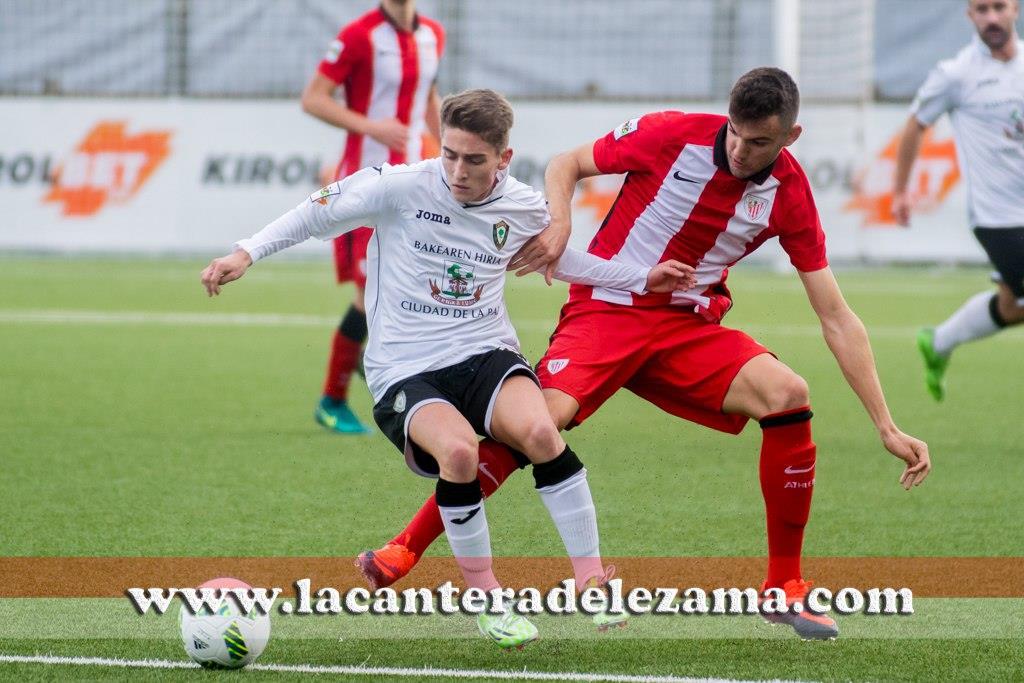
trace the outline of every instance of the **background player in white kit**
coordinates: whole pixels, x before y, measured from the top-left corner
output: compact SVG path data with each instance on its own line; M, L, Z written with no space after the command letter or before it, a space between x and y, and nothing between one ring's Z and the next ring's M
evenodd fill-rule
M492 571L490 540L478 476L478 435L491 436L525 454L532 463L537 488L556 525L572 561L577 587L603 583L607 575L600 558L596 515L583 465L558 433L530 365L519 353L518 339L506 313L503 294L506 267L519 248L546 227L549 217L543 195L508 175L512 152L507 145L513 110L504 98L490 90L475 90L447 98L442 108L442 158L411 165L372 167L326 187L252 237L237 243L234 253L213 261L201 278L209 294L219 294L220 286L242 276L253 261L314 236L326 240L362 225L376 226L368 254L367 310L370 330L365 363L377 424L404 454L414 473L437 478L436 497L447 536L467 584L487 591L500 587ZM634 292L683 290L692 284L693 269L671 260L647 270L567 249L554 276L582 284L600 284ZM537 637L536 627L509 609L499 616L479 615L480 630L504 647L519 646Z
M976 294L942 324L918 332L917 343L925 363L927 389L938 402L945 396L944 376L952 351L960 344L992 335L1005 327L1024 322L1024 52L1024 44L1018 39L1015 27L1019 12L1019 0L969 0L967 14L977 30L977 37L954 58L940 62L918 92L898 148L893 207L894 215L903 226L909 224L912 199L908 190L910 172L926 128L948 111L953 126L960 165L967 182L969 218L976 236L997 270L998 291L994 294L989 290Z

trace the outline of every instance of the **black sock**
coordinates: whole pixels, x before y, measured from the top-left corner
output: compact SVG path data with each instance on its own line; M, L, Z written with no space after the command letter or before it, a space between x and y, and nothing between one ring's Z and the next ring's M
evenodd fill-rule
M343 318L338 328L341 334L351 340L361 345L367 339L367 321L365 313L359 310L354 306L350 306Z
M558 484L568 479L583 469L583 465L577 456L567 444L565 448L554 460L532 466L535 480L535 488L542 488Z

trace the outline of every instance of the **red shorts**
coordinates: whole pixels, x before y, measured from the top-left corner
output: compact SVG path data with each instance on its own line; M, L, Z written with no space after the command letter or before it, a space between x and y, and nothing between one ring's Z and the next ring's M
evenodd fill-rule
M641 307L620 305L594 300L566 303L547 351L536 368L542 387L561 390L575 398L581 407L569 427L578 426L623 386L670 414L728 433L738 434L746 424L747 416L722 413L722 406L729 387L741 368L755 356L770 352L745 333L710 322L687 309L677 306Z
M361 289L366 289L366 261L367 247L374 230L368 227L361 227L337 237L333 241L337 281L340 283L352 281Z

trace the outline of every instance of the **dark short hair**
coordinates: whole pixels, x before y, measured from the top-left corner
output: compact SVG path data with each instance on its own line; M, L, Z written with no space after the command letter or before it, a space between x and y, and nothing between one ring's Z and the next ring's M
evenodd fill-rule
M487 89L471 89L445 98L441 107L441 124L443 128L455 128L475 134L499 151L504 150L508 144L510 130L513 124L513 110L507 99L497 92Z
M729 114L732 119L745 122L759 121L777 114L784 127L790 127L795 123L799 109L799 91L793 79L783 70L772 67L760 67L747 72L736 81L730 93Z

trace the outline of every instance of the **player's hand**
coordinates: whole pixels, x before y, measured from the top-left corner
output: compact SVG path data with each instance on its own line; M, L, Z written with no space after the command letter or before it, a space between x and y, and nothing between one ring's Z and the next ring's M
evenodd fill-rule
M515 270L518 278L532 272L544 271L545 280L550 287L558 263L567 245L571 231L571 224L568 220L552 221L543 231L526 242L514 256L509 263L508 270Z
M669 293L675 291L683 291L691 288L696 285L695 268L675 260L668 260L658 264L649 271L646 288L648 292L657 293Z
M894 192L892 204L892 213L898 224L904 227L908 227L910 223L911 207L911 200L909 191Z
M367 134L373 139L394 151L403 153L407 150L409 138L409 128L396 118L370 121Z
M881 438L885 446L892 454L906 462L906 467L899 480L900 484L907 490L914 486L921 484L928 475L931 469L930 457L927 444L922 441L904 433L896 428L891 432L883 433Z
M220 286L241 278L252 263L250 255L244 249L237 249L231 254L214 260L202 271L201 281L210 297L220 294Z

